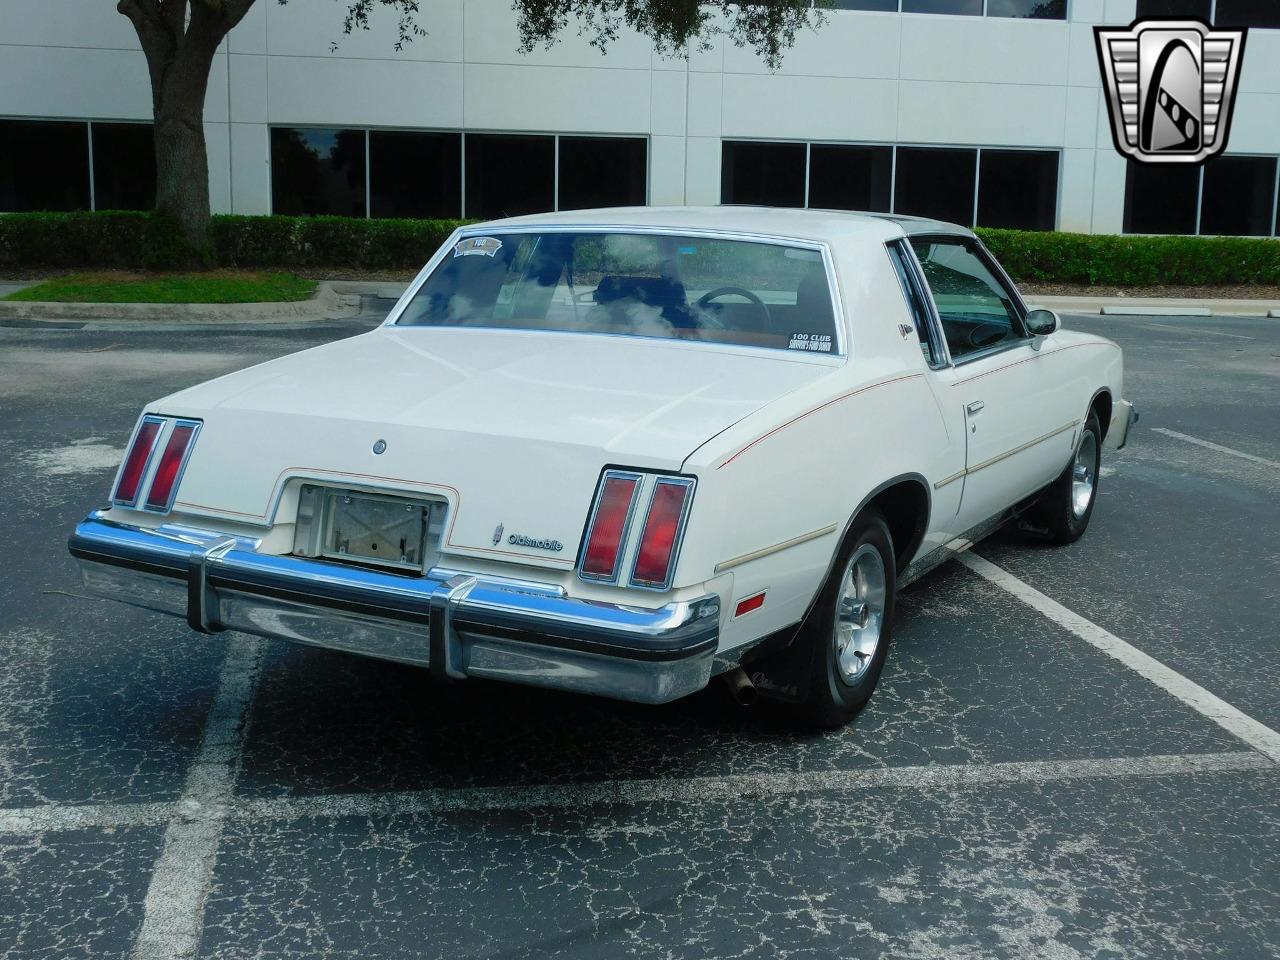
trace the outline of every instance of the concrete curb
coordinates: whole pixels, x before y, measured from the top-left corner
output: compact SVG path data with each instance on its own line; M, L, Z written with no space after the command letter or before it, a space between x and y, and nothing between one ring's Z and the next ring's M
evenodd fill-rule
M1031 304L1066 314L1097 314L1111 316L1245 316L1280 317L1280 302L1264 300L1200 298L1191 299L1161 298L1046 296L1029 295L1024 298Z
M253 323L329 319L353 316L360 312L360 291L336 288L359 286L321 281L314 296L306 301L283 303L205 304L108 303L0 302L0 320L43 321L77 321L184 324Z

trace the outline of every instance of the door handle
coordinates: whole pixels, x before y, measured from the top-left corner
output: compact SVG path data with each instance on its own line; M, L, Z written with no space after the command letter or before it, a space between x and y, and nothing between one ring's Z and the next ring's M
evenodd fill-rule
M983 410L985 405L984 401L977 401L971 402L966 405L966 410L969 415L974 415Z

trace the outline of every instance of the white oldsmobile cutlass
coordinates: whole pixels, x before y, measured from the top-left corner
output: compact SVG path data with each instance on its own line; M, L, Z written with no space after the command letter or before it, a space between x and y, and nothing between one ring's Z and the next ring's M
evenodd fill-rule
M657 704L687 695L724 673L742 698L758 690L796 702L808 719L826 726L846 722L869 700L887 655L898 590L1015 515L1059 544L1082 536L1094 508L1102 446L1122 446L1134 412L1122 395L1122 351L1107 339L1063 330L1052 312L1028 309L1011 281L968 229L898 216L720 207L619 209L516 218L462 228L436 253L379 329L203 383L145 406L112 489L110 506L85 518L69 541L89 590L184 618L196 631L238 630L425 666L440 678L488 677Z

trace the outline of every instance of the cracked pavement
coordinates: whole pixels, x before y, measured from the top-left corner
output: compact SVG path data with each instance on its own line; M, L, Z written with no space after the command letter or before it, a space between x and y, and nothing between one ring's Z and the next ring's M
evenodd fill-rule
M1207 716L958 563L939 570L900 597L895 645L873 703L850 728L831 734L798 733L774 704L741 710L719 686L659 709L474 681L442 688L414 668L227 634L203 638L171 619L84 597L64 540L74 523L101 500L141 404L186 384L365 328L357 322L299 329L174 332L0 329L0 491L10 515L0 614L0 958L608 957L1271 958L1280 954L1280 767ZM1271 319L1079 318L1066 323L1115 338L1126 350L1128 391L1143 413L1126 451L1110 453L1090 533L1071 548L1049 549L1010 531L979 545L977 553L1272 729L1280 728L1279 469L1156 433L1157 426L1280 461L1280 324Z

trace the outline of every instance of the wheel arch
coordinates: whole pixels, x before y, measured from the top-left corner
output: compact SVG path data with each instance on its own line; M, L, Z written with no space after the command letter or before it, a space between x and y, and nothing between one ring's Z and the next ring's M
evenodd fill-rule
M924 476L918 473L905 473L883 482L864 497L845 523L821 584L826 583L859 518L870 509L876 509L884 518L889 528L894 547L897 573L901 574L920 545L928 528L932 505L930 487Z
M1096 411L1098 415L1101 435L1100 439L1104 441L1110 426L1113 406L1113 399L1109 388L1103 387L1094 393L1085 414L1086 420L1089 413Z

